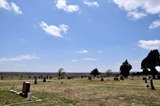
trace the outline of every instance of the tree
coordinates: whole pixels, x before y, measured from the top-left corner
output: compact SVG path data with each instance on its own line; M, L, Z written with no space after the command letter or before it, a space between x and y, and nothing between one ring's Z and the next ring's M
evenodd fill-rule
M124 61L120 67L120 75L121 75L126 78L129 76L129 73L132 68L132 65L128 63L128 60L125 61L125 63Z
M108 77L112 74L112 70L110 69L109 68L106 72L106 76Z
M63 68L59 68L58 73L57 71L58 79L62 79L62 77L63 77L67 74L63 71L64 69Z
M155 50L151 50L147 56L147 57L144 58L141 63L141 68L143 71L141 72L145 75L152 75L154 79L156 74L157 76L158 72L156 68L154 67L159 66L160 66L160 55L158 50L156 48Z
M91 72L91 75L96 76L100 74L101 74L96 67L95 70L94 68Z

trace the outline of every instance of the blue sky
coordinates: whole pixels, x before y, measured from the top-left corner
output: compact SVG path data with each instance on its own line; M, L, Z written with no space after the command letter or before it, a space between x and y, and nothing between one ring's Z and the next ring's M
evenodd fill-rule
M98 68L100 72L104 72L111 68L114 71L119 71L120 64L127 59L131 63L133 67L132 71L141 71L140 66L141 61L148 53L151 49L160 49L160 1L158 0L153 1L149 0L78 0L16 0L0 0L0 71L37 72L57 72L58 69L62 67L67 72L90 72L93 68Z

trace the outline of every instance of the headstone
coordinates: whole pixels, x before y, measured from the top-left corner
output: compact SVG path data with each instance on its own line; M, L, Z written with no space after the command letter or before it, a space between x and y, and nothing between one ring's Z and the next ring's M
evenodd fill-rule
M104 81L104 79L105 78L101 77L101 81Z
M146 86L148 90L149 86L149 85L147 84Z
M92 80L91 76L88 76L88 80Z
M43 80L43 82L46 82L46 77L44 77Z
M37 84L37 76L33 77L35 78L34 84Z
M124 80L124 77L122 76L120 76L120 80Z
M29 91L30 93L30 82L23 82L23 84L21 96L23 97L27 97L28 93Z
M144 77L143 76L143 80L146 80L148 78Z
M119 78L118 77L114 77L115 82L116 81L119 81Z
M32 99L31 93L29 92L28 91L27 100L29 101L33 100Z

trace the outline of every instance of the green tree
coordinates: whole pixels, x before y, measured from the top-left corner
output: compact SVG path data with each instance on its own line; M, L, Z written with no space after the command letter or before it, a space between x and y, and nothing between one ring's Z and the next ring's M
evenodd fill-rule
M58 79L62 79L66 74L63 70L65 70L63 68L59 68L59 69L57 73Z
M129 73L132 68L132 65L128 63L128 60L125 61L125 63L124 61L120 67L120 75L121 75L126 78L129 76Z
M158 72L156 68L154 67L159 66L160 66L160 55L158 50L156 48L155 50L151 50L147 56L147 57L144 58L141 63L141 68L143 71L141 72L145 75L149 75L149 74L153 76L154 79L156 74L157 76Z
M101 74L98 70L97 68L96 68L92 70L90 74L96 77L97 75Z
M106 76L108 77L112 74L112 70L110 69L109 68L106 72Z

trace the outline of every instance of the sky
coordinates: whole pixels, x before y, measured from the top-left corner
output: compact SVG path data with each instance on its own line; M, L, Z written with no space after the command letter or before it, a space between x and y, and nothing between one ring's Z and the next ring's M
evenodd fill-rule
M69 72L91 72L94 68L98 68L100 72L105 72L110 69L114 72L118 72L121 64L127 59L132 66L133 67L131 71L142 71L140 65L142 60L146 57L150 50L156 49L160 50L160 0L0 0L0 72L57 72L59 68L64 68L64 71Z

